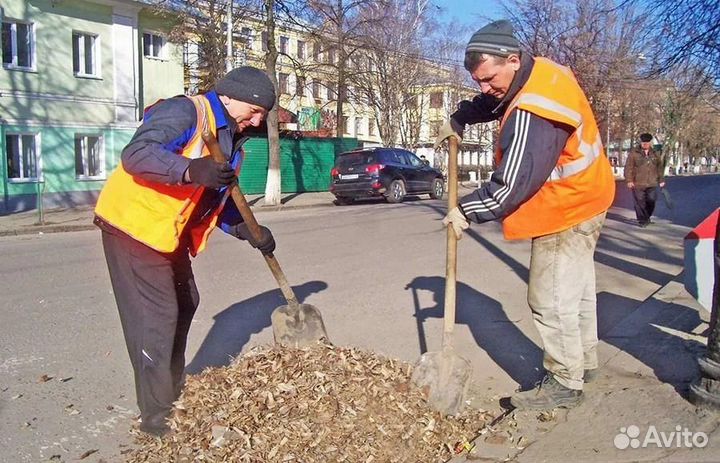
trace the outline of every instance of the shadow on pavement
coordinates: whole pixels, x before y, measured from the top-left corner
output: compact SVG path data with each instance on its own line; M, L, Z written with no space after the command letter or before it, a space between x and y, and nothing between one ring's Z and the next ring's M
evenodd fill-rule
M214 323L192 361L186 368L186 372L190 374L196 374L208 367L228 366L234 357L238 355L253 333L257 333L271 325L271 314L276 307L287 304L279 289L275 289L234 304L221 312L214 317ZM298 286L292 286L300 304L312 294L325 290L328 286L326 282L320 281L311 281Z
M651 303L658 305L648 309L646 314L632 314L636 319L621 325L612 322L608 318L620 318L633 312L643 302L606 292L600 292L598 296L598 305L607 309L598 311L598 321L601 340L625 352L652 369L658 380L674 387L678 394L687 399L688 385L694 381L698 374L698 365L695 358L705 352L706 345L695 339L686 339L680 336L678 332L690 333L702 323L697 310L680 305L655 300ZM607 308L616 308L620 313L609 312ZM603 327L615 326L608 330Z
M524 388L532 386L542 375L540 369L542 365L542 350L519 329L507 316L501 304L462 282L458 282L456 292L457 299L456 308L456 324L463 324L468 326L478 346L485 350L491 359ZM417 277L405 287L413 292L415 311L414 315L417 320L421 354L427 351L423 322L429 318L442 318L444 313L445 278L436 277ZM434 307L420 308L417 294L418 291L430 291L433 295Z

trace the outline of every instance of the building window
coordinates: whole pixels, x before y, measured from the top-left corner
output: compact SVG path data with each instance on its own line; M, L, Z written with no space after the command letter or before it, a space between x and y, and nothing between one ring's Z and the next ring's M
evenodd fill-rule
M101 135L93 135L75 134L75 170L77 179L101 179L105 177L103 144Z
M368 121L368 132L370 136L376 136L377 132L376 131L376 122L375 118L369 118Z
M266 31L262 31L264 32L261 32L261 50L265 52L269 51L268 44L268 35Z
M280 40L280 50L279 50L281 53L288 54L289 50L289 38L281 35Z
M73 71L76 76L84 76L99 77L99 71L98 67L99 57L99 38L94 35L77 32L73 32Z
M159 35L151 33L143 33L143 51L145 57L160 59L165 59L165 38Z
M302 60L306 58L306 43L303 41L298 41L297 44L297 57Z
M253 44L253 37L252 30L248 27L242 27L241 32L241 38L242 42L246 45L246 47L251 49Z
M289 85L288 87L289 74L283 73L279 73L278 78L278 84L279 90L281 94L289 94Z
M336 84L332 83L329 83L327 87L327 95L329 100L336 100L337 98L337 89Z
M349 134L349 120L348 116L342 116L341 119L341 125L342 133L345 134Z
M441 92L432 92L430 95L430 108L442 108L443 106L444 99L443 98L443 93Z
M321 82L317 80L314 80L312 84L312 93L313 97L317 99L321 98L320 96L320 92Z
M8 179L12 181L34 181L40 179L41 171L39 163L39 135L35 133L16 133L12 134L6 134L6 146L8 173Z
M32 23L26 23L14 21L2 21L2 50L3 66L7 68L30 69L35 69L35 44L34 27Z
M330 49L327 54L328 62L328 63L333 64L337 63L336 62L336 50L334 49Z
M305 77L298 76L296 80L296 95L300 96L300 97L304 96L305 92L306 81Z
M363 119L359 117L355 117L355 135L362 135L364 131L363 130Z
M313 58L315 62L321 62L321 47L319 43L314 41L313 46Z

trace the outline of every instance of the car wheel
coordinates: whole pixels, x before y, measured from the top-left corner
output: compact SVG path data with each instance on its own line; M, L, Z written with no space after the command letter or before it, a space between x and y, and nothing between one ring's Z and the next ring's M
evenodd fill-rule
M335 201L334 202L335 204L341 206L345 205L349 205L353 203L353 198L343 197L336 197Z
M432 189L430 194L430 198L435 199L440 199L443 197L444 191L444 183L442 179L437 178L433 181L432 185Z
M395 180L391 182L391 183L386 194L386 198L389 203L399 203L403 201L405 194L405 188L403 180Z

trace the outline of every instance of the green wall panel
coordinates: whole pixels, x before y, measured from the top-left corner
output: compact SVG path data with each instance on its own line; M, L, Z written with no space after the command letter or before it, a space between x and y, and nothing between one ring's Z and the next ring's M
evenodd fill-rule
M330 174L336 154L353 149L359 145L357 139L351 138L341 139L303 139L299 140L281 139L281 189L283 193L291 193L321 191L328 191L330 184ZM268 144L266 138L257 138L249 140L244 146L245 158L240 177L240 184L245 194L261 194L265 191L268 163Z

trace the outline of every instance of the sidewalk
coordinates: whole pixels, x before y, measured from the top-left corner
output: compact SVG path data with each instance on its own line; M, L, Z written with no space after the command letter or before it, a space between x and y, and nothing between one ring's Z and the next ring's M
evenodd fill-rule
M45 209L43 216L43 223L40 224L39 212L35 210L0 216L0 236L91 230L97 228L92 224L94 206L87 205L70 208L63 208ZM275 211L291 209L314 207L333 206L334 197L331 193L327 192L290 193L283 193L280 206L265 206L263 201L264 195L245 195L253 211Z
M514 411L501 419L475 440L473 450L452 459L452 463L480 461L510 461L522 463L581 461L585 463L654 461L659 462L717 462L720 443L719 415L697 409L685 399L688 387L698 375L697 357L705 354L709 316L684 289L681 274L639 305L633 312L602 338L599 348L600 359L607 359L600 365L598 379L585 386L586 397L580 406L569 410L557 409L550 413L535 411ZM688 445L678 437L680 430L707 436L704 446ZM634 436L633 426L640 433ZM662 442L661 432L667 440ZM656 434L660 440L653 440Z

